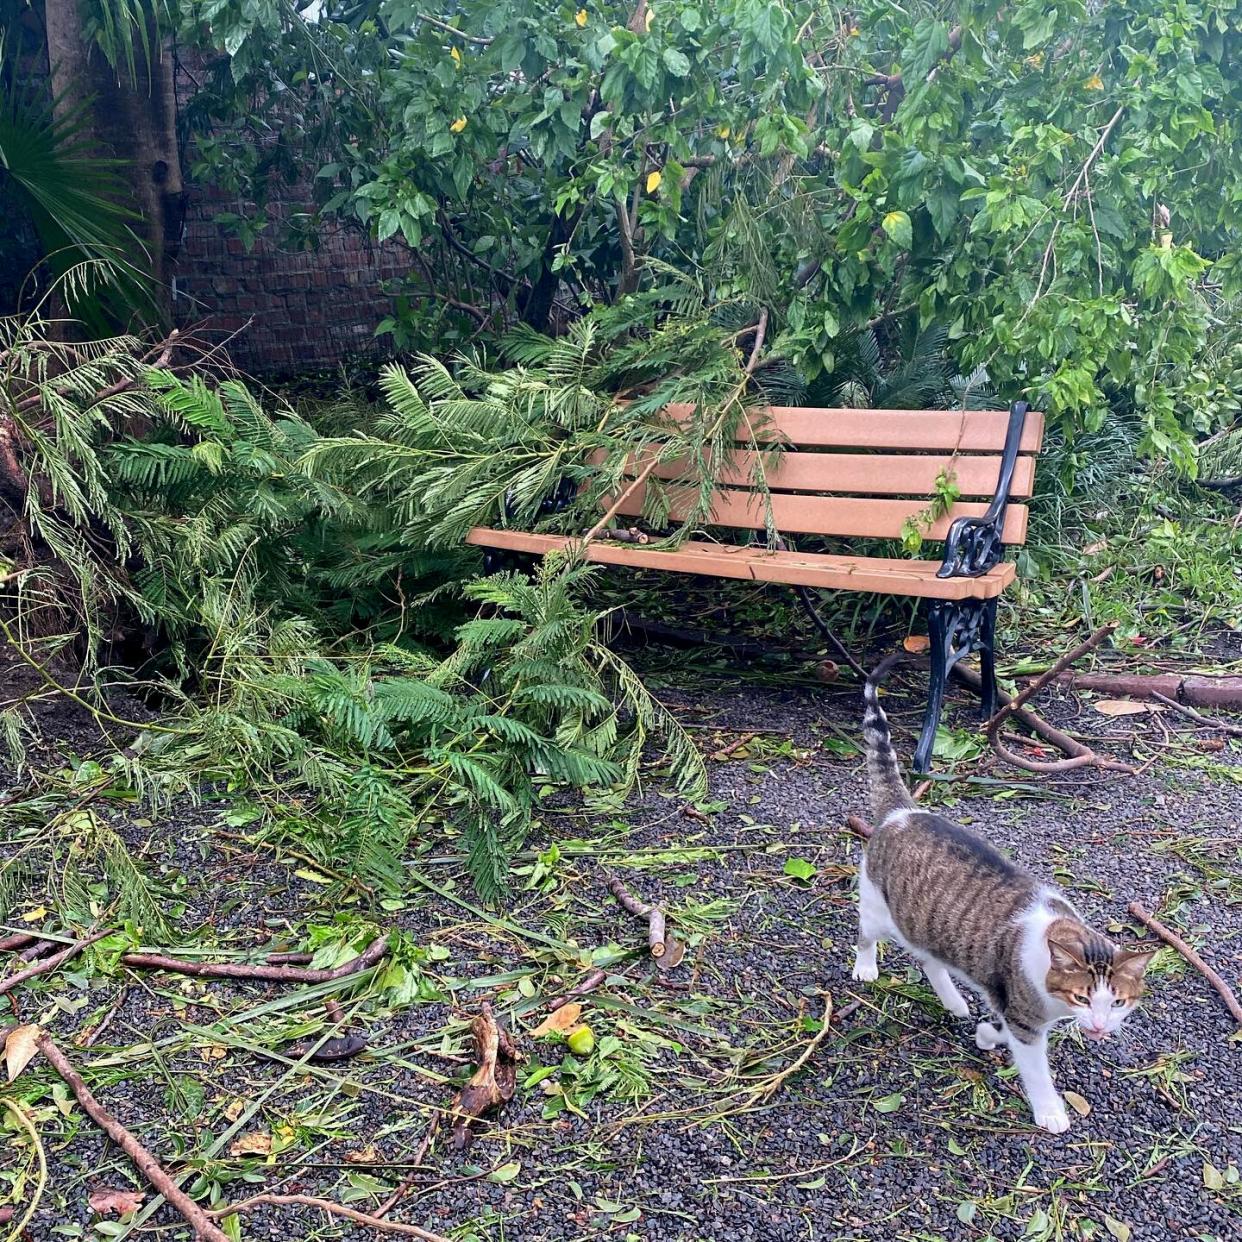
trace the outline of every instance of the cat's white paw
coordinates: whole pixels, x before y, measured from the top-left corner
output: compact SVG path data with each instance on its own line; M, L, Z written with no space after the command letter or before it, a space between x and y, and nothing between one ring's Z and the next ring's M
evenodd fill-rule
M976 1044L979 1049L987 1051L996 1049L1002 1042L1001 1032L998 1027L991 1023L982 1021L977 1024L975 1035Z
M960 1018L968 1018L970 1015L970 1009L968 1004L964 998L959 995L954 999L945 1003L946 1010L953 1016Z
M1070 1127L1070 1119L1066 1108L1059 1102L1048 1107L1034 1110L1034 1120L1037 1125L1050 1133L1057 1134L1066 1132Z
M872 982L878 979L879 971L877 962L868 962L856 961L852 971L852 979L861 982Z

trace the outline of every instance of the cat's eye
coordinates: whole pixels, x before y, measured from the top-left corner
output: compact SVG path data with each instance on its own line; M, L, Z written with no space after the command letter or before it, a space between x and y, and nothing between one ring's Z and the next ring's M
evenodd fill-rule
M1113 1002L1113 1006L1116 1008L1124 1007L1128 1002L1123 998L1116 998Z
M1074 993L1072 999L1076 1004L1085 1006L1089 1004L1089 998L1086 994L1080 993Z

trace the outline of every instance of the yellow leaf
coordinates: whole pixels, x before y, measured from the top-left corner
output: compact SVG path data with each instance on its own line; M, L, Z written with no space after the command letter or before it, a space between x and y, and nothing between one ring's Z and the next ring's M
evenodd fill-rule
M1098 74L1094 74L1086 80L1084 84L1084 89L1092 91L1099 91L1104 89L1104 85L1101 78Z
M654 193L659 187L662 181L662 174L660 170L655 170L648 174L646 181L646 189L648 193Z
M531 1034L536 1038L555 1033L563 1032L577 1024L583 1007L577 1002L569 1002L552 1012Z
M228 1049L224 1046L216 1044L210 1044L201 1049L201 1054L204 1060L209 1061L224 1059L228 1054Z
M21 921L29 923L38 922L45 918L48 912L45 907L40 906L20 916Z
M237 1120L245 1109L245 1101L239 1097L234 1097L227 1105L224 1110L224 1114L227 1120L232 1122Z
M347 1163L356 1164L379 1164L381 1159L377 1148L374 1144L369 1144L360 1150L347 1151L344 1158Z
M26 1024L14 1028L9 1034L4 1046L4 1051L8 1081L13 1082L37 1052L37 1041L41 1031L37 1024Z
M731 131L729 126L722 126L716 131L719 138L727 140L730 136Z
M1111 699L1102 699L1093 703L1094 710L1100 714L1112 717L1145 714L1150 710L1146 703L1131 700Z
M584 9L579 9L575 15L575 21L578 27L582 28L587 25L588 17L587 11Z
M309 882L322 885L326 885L331 882L328 878L319 873L306 868L300 868L295 871L296 876Z
M1084 1097L1073 1091L1068 1090L1063 1093L1065 1099L1072 1109L1081 1116L1087 1116L1091 1110L1091 1105Z
M450 53L451 57L460 68L462 61L462 57L458 48L454 46L451 49Z
M467 118L463 116L455 120L449 127L452 133L460 133L465 129L468 123Z
M903 641L903 648L910 653L922 653L928 651L930 647L930 638L925 635L909 635Z
M647 31L650 31L652 25L654 20L654 8L649 7L645 16L645 26Z
M233 1142L229 1149L230 1155L236 1156L245 1155L269 1155L272 1147L272 1138L270 1134L262 1132L252 1132L242 1136Z

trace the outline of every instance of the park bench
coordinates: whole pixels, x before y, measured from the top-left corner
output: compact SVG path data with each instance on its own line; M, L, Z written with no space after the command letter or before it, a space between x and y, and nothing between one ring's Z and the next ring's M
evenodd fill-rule
M1044 418L1019 401L1008 411L928 411L770 407L753 443L782 445L766 474L772 514L784 546L778 548L695 539L668 548L596 537L581 549L589 560L603 564L794 586L821 631L827 631L810 598L809 590L865 591L927 600L931 672L925 719L913 766L922 773L928 769L948 675L961 657L981 653L982 711L989 718L996 709L994 640L997 598L1016 575L1015 565L1003 560L1005 547L1025 543L1029 508L1020 502L1032 495L1035 461L1042 442ZM922 530L924 540L945 543L940 561L795 550L784 537L797 534L844 539L899 539L908 520L921 520L941 471L954 474L960 499ZM753 531L765 529L764 499L751 485L754 450L739 447L719 478L710 519L714 527ZM540 555L581 543L583 538L498 527L474 527L466 540L473 545L509 553ZM625 490L615 514L635 517L644 511L645 483ZM675 522L689 510L689 501L679 507L673 482L670 517ZM677 480L676 462L654 468L656 476ZM689 414L670 406L671 417ZM631 478L642 473L631 463Z

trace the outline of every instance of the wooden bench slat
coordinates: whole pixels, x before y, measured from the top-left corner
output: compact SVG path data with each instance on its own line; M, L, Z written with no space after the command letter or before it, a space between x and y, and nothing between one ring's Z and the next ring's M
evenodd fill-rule
M776 439L803 446L998 453L1003 448L1009 419L1008 411L934 411L841 409L829 407L795 407L775 406L766 408L766 425L754 424L754 438L761 443ZM1041 447L1044 428L1044 415L1032 410L1025 417L1020 452L1037 453ZM674 418L686 418L694 411L690 405L672 404L664 408Z
M925 456L781 451L765 457L764 464L768 489L825 492L855 495L909 495L921 497L920 508L927 503L941 470L953 470L961 496L989 498L995 493L1001 461L1000 456ZM739 449L719 475L721 483L745 487L752 486L756 453ZM1034 482L1035 458L1021 456L1016 464L1010 495L1016 500L1031 497ZM685 471L685 463L671 462L657 466L653 474L664 479L678 479ZM640 462L627 471L632 475L640 472ZM603 452L593 455L595 463L604 460Z
M925 509L928 501L869 498L810 496L786 493L771 494L772 514L778 531L846 537L900 538L905 521ZM764 528L764 502L757 492L726 489L716 492L709 524L754 529ZM943 540L952 521L960 517L984 515L988 505L976 502L961 502L923 531L925 539ZM1025 543L1028 510L1025 505L1010 504L1005 512L1004 541L1008 546ZM671 521L682 522L693 507L694 496L683 486L673 485L669 489ZM628 516L642 515L647 487L645 483L628 496L617 510Z
M936 578L939 562L787 552L770 552L765 549L689 541L673 551L648 546L597 540L587 546L587 558L596 563L839 590L872 591L888 594L941 599L996 598L1017 574L1014 565L1006 561L979 578ZM466 538L469 544L543 555L579 542L572 537L476 526Z

